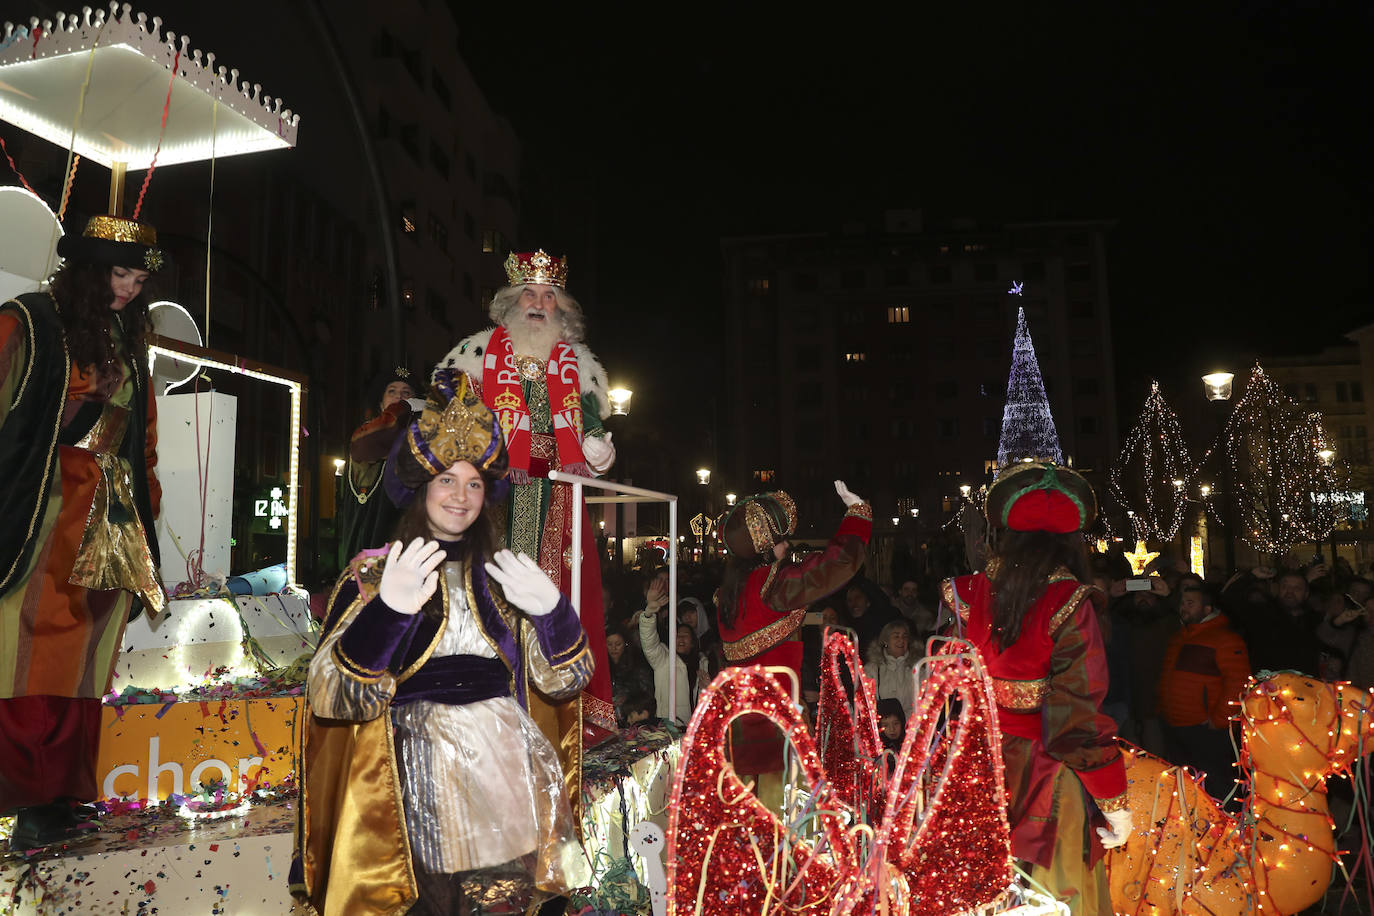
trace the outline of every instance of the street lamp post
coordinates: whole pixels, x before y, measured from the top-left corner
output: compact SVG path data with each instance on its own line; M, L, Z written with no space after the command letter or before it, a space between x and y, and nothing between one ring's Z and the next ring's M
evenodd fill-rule
M607 393L607 397L611 407L611 415L616 416L628 416L630 403L633 396L633 390L621 387L610 389Z
M1235 571L1235 514L1234 509L1236 496L1231 466L1232 457L1223 451L1221 458L1221 469L1223 498L1220 502L1222 521L1225 527L1225 551L1228 575ZM1218 440L1224 434L1226 406L1232 396L1234 373L1219 371L1202 376L1205 395L1216 407L1218 419Z
M918 573L924 575L926 571L925 564L925 556L922 550L922 545L920 535L920 523L919 519L920 511L919 507L912 506L909 511L913 521L913 535L915 554L916 569Z
M702 530L697 533L701 562L705 562L709 551L710 543L707 537L710 533L712 513L710 494L711 469L703 467L696 470L697 483L704 489L703 503L704 505Z
M628 444L623 433L628 416L633 390L623 387L609 389L607 396L612 412L606 419L606 428L613 434L620 434L617 452L617 462L618 466L616 477L626 483L633 483L628 471ZM615 533L613 537L617 546L615 561L615 568L619 570L623 568L625 531L624 526L625 503L616 502L614 510L615 514Z
M1317 459L1322 468L1329 472L1323 474L1323 488L1324 504L1318 507L1323 511L1331 513L1333 524L1330 536L1332 555L1330 562L1334 564L1336 550L1335 537L1335 522L1334 495L1326 485L1330 483L1331 479L1329 469L1333 467L1336 453L1331 447L1322 447L1316 453ZM1317 553L1322 555L1322 537L1317 538ZM1319 532L1323 524L1323 518L1319 515L1316 519Z

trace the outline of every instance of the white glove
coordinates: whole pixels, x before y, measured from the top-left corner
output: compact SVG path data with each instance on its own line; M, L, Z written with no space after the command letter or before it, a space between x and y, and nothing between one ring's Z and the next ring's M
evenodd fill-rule
M837 493L846 507L852 507L865 501L862 498L850 491L842 480L835 480L834 485Z
M1130 810L1124 808L1119 810L1110 812L1104 812L1110 828L1096 828L1104 849L1113 849L1124 845L1132 834L1132 816Z
M592 471L598 475L604 473L614 462L617 453L612 442L612 433L607 431L603 437L591 436L585 437L582 444L583 455Z
M427 401L422 398L413 397L406 400L406 403L410 406L411 410L417 413L422 412L427 405Z
M397 612L411 615L416 614L437 589L439 575L438 568L446 560L446 553L436 541L417 538L403 549L399 541L392 543L384 569L378 593L384 603Z
M544 616L552 612L561 598L559 590L538 564L522 552L518 556L504 549L495 554L492 562L484 563L488 574L501 585L507 598L513 603L533 616Z

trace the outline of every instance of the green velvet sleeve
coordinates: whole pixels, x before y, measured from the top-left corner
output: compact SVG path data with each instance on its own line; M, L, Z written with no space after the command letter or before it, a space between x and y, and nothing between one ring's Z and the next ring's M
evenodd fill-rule
M584 437L589 435L599 437L604 434L604 428L600 414L600 406L595 394L584 392L581 397L583 431Z

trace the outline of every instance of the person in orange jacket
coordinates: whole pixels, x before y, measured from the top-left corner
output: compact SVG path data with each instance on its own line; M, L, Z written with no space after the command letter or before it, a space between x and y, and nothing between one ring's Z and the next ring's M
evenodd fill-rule
M1171 762L1205 770L1207 792L1217 798L1225 798L1233 786L1234 751L1228 730L1233 702L1239 699L1251 669L1245 642L1218 610L1207 587L1195 584L1182 590L1179 613L1183 626L1170 638L1159 683L1159 707L1164 723L1166 755Z

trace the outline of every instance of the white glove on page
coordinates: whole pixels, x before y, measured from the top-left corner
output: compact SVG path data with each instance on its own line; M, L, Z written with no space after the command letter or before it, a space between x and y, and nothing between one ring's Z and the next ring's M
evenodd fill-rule
M593 436L586 436L582 443L582 451L591 470L597 474L602 474L613 464L616 456L616 451L612 442L612 433L607 431L603 437Z
M560 592L551 580L535 562L522 552L518 556L504 549L495 554L492 561L485 563L485 568L490 576L501 585L507 598L513 603L533 616L545 616L552 612L561 598Z
M1130 809L1123 809L1112 812L1103 812L1109 824L1108 828L1096 828L1104 849L1113 849L1124 845L1132 834L1132 817Z
M417 538L403 548L399 541L392 543L384 569L378 593L384 603L397 612L414 615L434 593L438 584L438 568L446 560L446 553L436 541Z
M850 491L842 480L835 480L834 485L837 493L846 507L852 507L865 501L862 498Z

